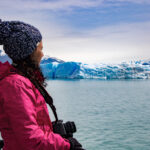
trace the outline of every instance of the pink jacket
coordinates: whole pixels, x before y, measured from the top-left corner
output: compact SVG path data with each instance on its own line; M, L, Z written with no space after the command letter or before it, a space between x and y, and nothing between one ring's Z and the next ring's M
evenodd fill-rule
M46 103L42 95L38 90L32 83L29 79L20 75L15 72L15 68L7 62L3 63L0 62L0 130L2 137L4 141L4 146L3 150L70 150L70 144L67 139L62 138L60 135L53 133L52 124L49 115Z

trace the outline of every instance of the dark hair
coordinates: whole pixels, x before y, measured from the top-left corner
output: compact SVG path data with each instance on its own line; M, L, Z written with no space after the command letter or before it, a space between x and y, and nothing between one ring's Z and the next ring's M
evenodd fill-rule
M32 59L31 55L30 55L24 59L20 60L13 60L13 61L12 65L17 69L18 73L28 78L32 83L36 82L36 80L38 80L42 86L46 87L47 86L46 79L48 78L44 77L44 76L42 72L40 67L35 60Z

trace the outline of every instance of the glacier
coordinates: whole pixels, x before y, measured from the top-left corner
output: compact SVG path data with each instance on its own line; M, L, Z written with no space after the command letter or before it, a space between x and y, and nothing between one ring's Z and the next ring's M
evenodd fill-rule
M99 79L103 80L114 79L149 79L150 77L150 65L141 61L137 62L135 62L116 64L112 65L114 64L109 65L107 64L87 64L79 62L66 62L60 63L56 62L48 63L41 63L40 66L45 77L49 79L58 79L56 78L65 79Z
M103 80L116 79L149 79L150 77L150 60L143 60L137 61L125 62L118 64L105 64L101 63L97 64L90 64L79 62L72 62L74 61L67 62L63 61L63 60L52 57L45 55L42 59L40 65L40 67L44 75L47 79L99 79ZM0 52L0 62L4 62L8 61L11 65L12 61L1 49Z

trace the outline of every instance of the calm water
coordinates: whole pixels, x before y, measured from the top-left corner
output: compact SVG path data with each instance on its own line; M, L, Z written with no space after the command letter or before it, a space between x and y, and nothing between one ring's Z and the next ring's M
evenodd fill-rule
M74 135L83 145L87 150L150 150L150 80L132 80L112 81L90 80L49 80L47 89L53 98L58 112L59 118L65 121L71 120L76 122L78 130ZM51 120L54 118L50 110Z
M65 121L75 121L78 131L74 135L83 145L86 150L150 150L150 80L115 80L111 81L91 80L49 80L48 83L47 89L53 98L56 106L59 118ZM49 110L52 121L55 120L50 109Z

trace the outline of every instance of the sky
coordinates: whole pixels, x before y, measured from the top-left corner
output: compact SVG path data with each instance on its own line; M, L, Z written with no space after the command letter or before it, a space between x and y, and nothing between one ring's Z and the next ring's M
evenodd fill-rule
M116 63L140 60L145 60L150 58L149 52L150 50L150 0L31 0L0 0L0 18L4 21L19 20L33 25L39 29L42 35L43 39L43 49L44 55L48 55L66 61L73 61L91 63Z

